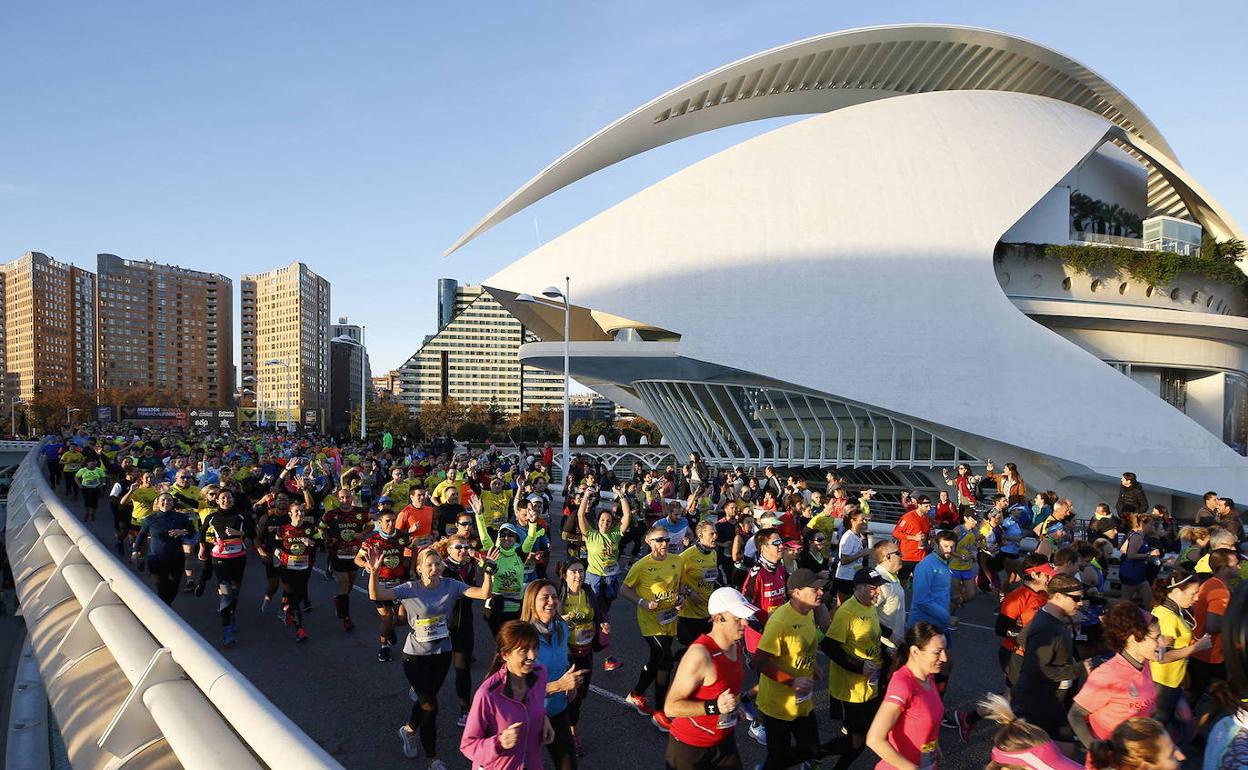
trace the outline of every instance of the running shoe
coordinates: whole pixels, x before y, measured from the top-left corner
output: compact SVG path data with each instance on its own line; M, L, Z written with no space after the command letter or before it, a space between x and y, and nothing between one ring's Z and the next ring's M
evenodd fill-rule
M466 726L468 718L468 711L461 709L459 716L457 720L457 726L461 727L461 728Z
M192 578L187 578L184 584L182 589L184 593L191 593L197 591L197 582Z
M761 722L752 722L749 728L748 733L756 742L765 747L767 744L767 739L765 725Z
M355 628L354 624L351 619L352 618L347 617L342 619L342 625L345 632L350 632Z
M428 770L448 770L446 764L441 760L437 758L432 758L428 766Z
M195 583L193 590L193 592L196 598L201 598L205 592L206 586L205 582L200 581Z
M970 720L971 713L966 711L956 710L953 713L960 739L964 743L969 742L973 726Z
M583 757L586 753L584 745L582 741L578 735L573 735L573 741L574 753L579 757Z
M409 687L408 696L412 703L416 703L418 700L418 698L413 687Z
M288 609L285 609L281 614L281 618L287 627L291 627L295 626L295 614Z
M377 659L380 662L389 662L392 660L391 649L390 645L383 645L379 647Z
M603 671L610 672L619 669L624 665L623 662L613 656L607 656L603 662Z
M262 601L260 611L262 614L268 612L271 605L271 597L265 596Z
M402 742L402 749L403 753L406 758L415 759L419 754L419 743L415 734L407 725L402 725L398 731L399 736Z
M655 711L651 717L651 723L663 733L669 733L673 721L662 711Z
M312 604L309 599L304 599L301 608L303 612L312 612L313 608Z
M296 642L304 642L309 638L307 633L302 627L296 628L295 636Z
M236 643L236 635L234 627L231 625L223 626L223 646L228 647L233 647Z
M942 728L955 730L959 729L959 725L954 715L952 713L944 716L941 723Z
M628 704L634 707L638 714L648 717L654 715L654 709L649 706L648 701L645 695L631 692L624 698Z

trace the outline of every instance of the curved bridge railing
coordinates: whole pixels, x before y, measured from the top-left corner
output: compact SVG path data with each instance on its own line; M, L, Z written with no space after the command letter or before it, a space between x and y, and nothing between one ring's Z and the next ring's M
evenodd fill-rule
M250 768L320 768L340 770L342 766L298 728L206 641L166 605L63 505L47 484L37 446L29 451L14 475L9 493L6 534L7 550L34 657L74 768L167 767L243 770Z

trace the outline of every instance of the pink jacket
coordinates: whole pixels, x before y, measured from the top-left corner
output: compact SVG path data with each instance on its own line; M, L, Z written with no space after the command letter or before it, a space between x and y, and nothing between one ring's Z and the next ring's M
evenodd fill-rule
M485 679L476 691L459 746L463 755L471 761L474 770L543 770L541 735L545 717L545 694L548 678L547 670L539 664L535 664L530 686L523 702L504 694L507 673L505 667ZM511 750L503 750L496 737L510 725L517 722L522 723L520 739Z

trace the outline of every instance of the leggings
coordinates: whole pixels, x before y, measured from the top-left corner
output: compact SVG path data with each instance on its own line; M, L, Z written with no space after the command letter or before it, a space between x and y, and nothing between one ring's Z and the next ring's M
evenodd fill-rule
M519 608L512 610L495 609L492 605L497 603L498 607L503 607L507 603L501 598L492 596L483 613L492 638L496 638L500 629L507 621L519 619L520 613Z
M570 702L566 712L570 727L574 729L579 723L581 708L588 693L593 670L593 650L588 650L583 653L578 653L570 650L569 657L571 670L579 671L583 670L587 672L586 676L582 681L576 692L576 697Z
M475 642L475 636L471 615L465 612L460 627L451 632L452 650L452 660L455 671L455 688L461 711L467 712L471 706L472 694L471 667Z
M431 760L437 756L436 740L437 736L438 693L448 673L451 664L452 652L416 656L404 653L403 658L404 673L416 695L416 701L412 706L408 727L419 735L426 757Z
M81 488L85 510L95 511L98 507L98 504L101 491L100 487L83 487Z
M762 765L763 770L783 770L800 764L811 758L820 745L816 718L813 712L804 716L797 717L792 720L785 720L763 715L767 738L767 751L766 760Z
M283 591L282 604L288 618L292 618L296 628L302 628L302 605L308 595L308 586L311 569L290 569L283 567L280 571L280 577Z
M225 559L212 559L213 571L218 581L219 606L218 611L221 617L222 626L233 626L242 581L246 563L246 557L237 557Z
M183 562L179 561L173 562L157 562L149 559L147 563L148 570L155 581L155 590L159 598L168 605L172 604L173 599L178 595L183 569Z
M576 770L577 764L568 709L566 709L558 714L548 716L554 733L554 739L547 747L553 765L556 770Z
M648 662L642 667L636 685L631 692L643 695L652 683L655 687L654 709L662 710L670 683L673 660L672 646L673 636L644 636L649 652Z

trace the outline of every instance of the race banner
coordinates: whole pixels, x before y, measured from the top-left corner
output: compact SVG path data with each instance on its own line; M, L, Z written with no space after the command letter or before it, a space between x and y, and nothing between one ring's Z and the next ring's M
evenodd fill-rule
M184 408L172 407L144 406L121 406L120 411L120 421L150 426L156 425L185 427L187 420L187 412Z
M238 411L232 408L202 407L192 409L189 413L189 426L194 429L220 431L218 430L233 431L237 429L238 421Z

